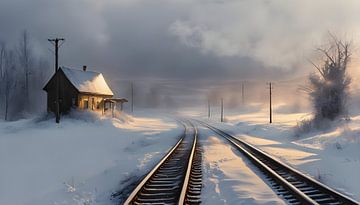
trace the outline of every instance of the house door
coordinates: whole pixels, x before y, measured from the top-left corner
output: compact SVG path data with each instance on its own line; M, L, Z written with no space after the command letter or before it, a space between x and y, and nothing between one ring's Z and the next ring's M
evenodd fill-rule
M88 109L89 105L88 100L84 100L84 109Z

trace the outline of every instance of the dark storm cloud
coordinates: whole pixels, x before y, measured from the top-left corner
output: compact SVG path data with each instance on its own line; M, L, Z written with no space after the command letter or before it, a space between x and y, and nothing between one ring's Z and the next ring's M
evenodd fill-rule
M199 7L198 3L173 1L99 1L41 0L2 0L0 4L0 26L1 30L0 37L3 41L16 42L21 31L27 29L34 40L33 46L41 53L52 59L52 55L47 49L52 47L45 39L56 36L65 37L66 41L61 50L61 63L66 65L79 67L84 64L106 71L114 76L134 78L145 77L168 78L219 78L223 79L232 78L259 78L258 74L262 73L261 77L267 76L272 77L281 76L287 74L288 70L277 69L272 65L273 69L265 69L266 65L255 57L236 55L218 55L214 52L210 53L202 52L195 46L189 46L181 41L178 36L171 30L176 22L184 20L191 20L194 10L190 9L194 6Z
M227 95L232 98L238 95L238 86L222 85L232 80L238 83L243 80L257 81L260 92L265 89L264 81L273 80L289 79L297 75L303 76L314 70L306 60L312 57L315 48L322 42L329 30L341 35L345 34L356 42L358 37L360 17L360 1L356 0L317 0L290 1L274 0L232 0L227 1L211 0L73 0L0 0L0 41L6 41L8 46L16 45L22 31L27 28L33 40L32 45L38 54L52 61L53 55L48 49L53 47L46 40L50 37L63 37L67 40L60 50L60 64L79 68L85 64L91 69L95 69L104 73L112 87L120 96L129 97L129 82L134 80L137 88L143 88L137 94L145 105L151 100L155 106L161 101L172 102L182 102L186 98L190 104L194 102L194 95L202 93L199 100L203 101L210 89L216 90L216 96L224 95L228 90L235 90ZM253 91L261 98L267 94ZM150 99L145 96L157 96L156 99Z
M223 97L238 105L239 86L243 80L248 80L247 89L252 88L249 92L256 99L262 99L266 96L265 81L287 79L297 76L304 76L313 70L306 59L313 58L314 48L323 42L328 31L347 36L357 42L360 18L360 1L356 0L316 0L291 1L273 0L198 0L43 0L0 0L0 41L5 41L8 47L16 45L23 30L28 30L32 39L32 45L37 54L52 61L54 55L48 50L53 48L46 38L65 37L67 42L60 48L60 64L80 68L85 64L91 69L102 71L117 95L130 98L130 81L135 82L136 94L136 105L156 107L165 105L193 104L197 100L201 105L208 96ZM288 92L294 94L295 88Z

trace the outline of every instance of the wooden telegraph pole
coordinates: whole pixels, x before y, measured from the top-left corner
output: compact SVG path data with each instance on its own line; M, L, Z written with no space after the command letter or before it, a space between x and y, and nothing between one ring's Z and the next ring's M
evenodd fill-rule
M131 84L131 112L135 111L134 110L134 87L132 82Z
M58 50L61 45L59 45L59 42L66 40L63 38L57 38L53 39L49 39L47 40L55 46L55 75L59 68L58 61ZM60 90L59 81L59 77L60 76L56 75L56 110L56 123L59 123L60 121L60 109L59 96Z
M273 83L269 82L269 113L270 111L269 115L270 113L269 119L270 117L269 122L272 123L272 88L273 90L272 84Z
M211 116L211 112L210 103L210 99L208 99L208 118L212 117Z
M221 98L221 122L224 122L224 111L223 98Z
M244 82L242 82L241 87L242 103L243 106L245 103L245 99L244 86Z

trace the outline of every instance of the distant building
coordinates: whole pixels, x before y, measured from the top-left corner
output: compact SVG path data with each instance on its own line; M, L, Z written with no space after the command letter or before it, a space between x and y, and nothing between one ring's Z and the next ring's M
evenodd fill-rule
M59 99L60 113L68 113L72 108L87 109L104 112L109 109L113 110L117 103L120 103L121 109L123 103L128 101L125 99L113 98L113 93L101 73L90 71L87 70L85 65L82 70L73 69L65 67L60 67L47 83L43 89L47 92L47 110L50 112L56 112L56 79L59 79Z

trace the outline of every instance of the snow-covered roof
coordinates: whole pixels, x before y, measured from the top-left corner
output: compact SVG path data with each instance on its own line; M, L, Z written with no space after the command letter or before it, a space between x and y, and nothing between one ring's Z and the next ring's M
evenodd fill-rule
M114 94L113 93L106 82L102 74L97 72L80 70L64 67L59 68L62 70L68 79L74 86L79 92L88 93L98 94L103 95L109 95L113 96Z

